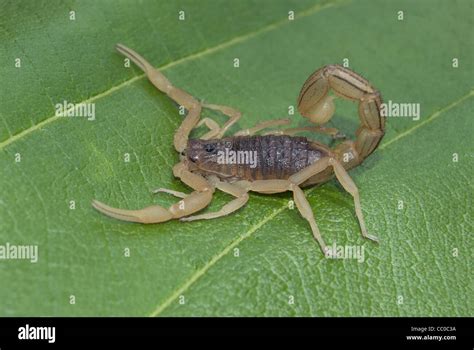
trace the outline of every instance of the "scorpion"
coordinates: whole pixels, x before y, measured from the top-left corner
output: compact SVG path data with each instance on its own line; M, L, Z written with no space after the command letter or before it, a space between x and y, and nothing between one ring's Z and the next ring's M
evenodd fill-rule
M180 155L180 161L173 168L173 174L193 190L190 194L159 187L153 193L163 192L182 199L168 208L156 204L139 210L128 210L111 207L96 200L92 200L93 207L107 216L126 221L148 224L165 222L174 219L189 221L219 218L236 211L247 203L250 191L269 194L291 191L297 208L301 214L309 223L314 237L325 255L329 250L321 235L312 210L302 188L326 182L335 176L342 186L353 198L355 210L363 237L378 242L378 238L368 233L361 208L359 191L347 171L357 166L376 149L384 135L385 119L380 113L381 95L366 79L349 69L338 65L327 65L312 73L302 87L297 102L297 111L315 125L314 126L271 130L259 135L255 135L265 129L290 123L289 119L276 119L258 123L253 127L239 131L232 136L224 137L225 132L242 117L240 111L227 106L204 103L183 90L176 87L160 72L135 51L121 44L117 44L116 49L142 69L149 80L155 87L187 110L186 116L174 135L174 147ZM355 141L349 140L335 128L323 127L335 112L334 100L338 97L357 102L360 122ZM216 211L193 215L209 205L216 189L236 197ZM332 149L324 144L295 134L305 131L321 132L343 140ZM252 165L230 160L226 162L219 161L224 150L238 154L245 160L245 152L254 152L256 163ZM227 121L221 125L211 118L200 118L202 108L218 111L229 117ZM189 138L191 130L203 125L209 130L199 139ZM329 94L331 89L335 95Z

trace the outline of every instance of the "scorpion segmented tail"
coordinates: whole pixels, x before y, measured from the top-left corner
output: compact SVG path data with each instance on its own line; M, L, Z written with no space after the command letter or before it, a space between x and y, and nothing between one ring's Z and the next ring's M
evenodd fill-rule
M359 116L361 124L356 133L356 141L345 141L336 147L335 152L338 159L347 170L359 164L376 149L384 135L385 125L385 118L381 116L380 110L382 101L380 93L364 78L351 70L338 65L328 65L313 73L306 81L300 93L298 101L298 109L301 114L315 123L322 124L328 121L332 116L335 109L333 100L334 96L329 95L330 88L334 91L335 95L353 101L359 101Z

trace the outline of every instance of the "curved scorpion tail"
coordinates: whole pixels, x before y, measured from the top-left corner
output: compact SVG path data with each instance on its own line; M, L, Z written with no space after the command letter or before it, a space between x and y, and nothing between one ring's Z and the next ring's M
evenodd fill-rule
M313 73L304 84L298 97L298 109L301 115L318 124L323 124L331 118L335 109L333 101L335 97L328 94L330 89L334 90L335 95L346 99L359 102L359 109L360 126L357 131L355 141L348 140L341 143L335 149L336 156L346 169L352 168L359 164L376 149L385 133L385 119L380 112L382 100L380 93L364 78L351 70L339 65L327 65Z

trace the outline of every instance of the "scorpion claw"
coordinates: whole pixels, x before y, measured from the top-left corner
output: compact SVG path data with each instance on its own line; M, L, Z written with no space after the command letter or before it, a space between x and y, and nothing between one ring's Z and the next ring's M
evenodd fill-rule
M147 223L158 223L162 222L167 221L173 218L172 214L169 210L158 205L148 207L138 210L128 210L116 208L111 207L107 205L96 200L92 200L92 205L95 209L102 213L106 215L120 220L132 222Z

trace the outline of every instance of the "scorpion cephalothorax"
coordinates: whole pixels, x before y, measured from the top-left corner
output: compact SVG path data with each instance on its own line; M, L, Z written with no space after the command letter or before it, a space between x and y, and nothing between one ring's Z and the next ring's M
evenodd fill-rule
M303 85L298 100L298 109L301 115L319 126L313 126L269 131L260 136L255 133L270 127L290 124L288 118L262 122L251 128L242 130L229 137L223 138L224 133L241 117L241 113L231 107L201 103L186 92L173 86L167 78L133 50L118 44L117 49L141 68L156 87L189 111L175 135L174 147L180 154L180 162L173 167L173 174L194 190L189 194L162 188L153 191L168 193L183 199L167 208L157 205L138 210L128 210L113 208L94 200L92 205L104 214L121 220L145 223L157 223L175 219L186 221L215 218L227 215L241 208L249 199L248 192L273 193L292 191L296 205L303 217L308 220L314 236L324 252L329 253L321 236L312 211L301 187L322 183L335 176L342 185L354 198L355 209L363 236L376 241L376 237L367 233L360 203L358 189L346 171L358 165L375 150L384 134L384 119L380 114L381 97L379 92L370 85L368 81L352 71L338 65L328 65L314 72ZM359 116L361 123L356 133L356 141L344 140L332 150L324 144L293 135L299 132L310 131L329 134L336 138L342 136L337 129L321 126L331 118L335 111L334 100L337 96L359 102ZM188 216L210 205L215 188L237 197L218 211ZM228 120L222 127L210 118L199 119L202 107L219 111L228 116ZM189 139L190 131L204 123L210 130L199 139ZM336 96L329 94L330 88Z

